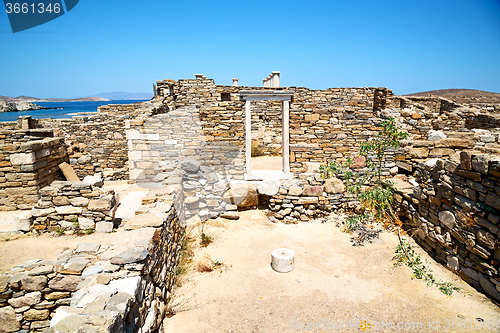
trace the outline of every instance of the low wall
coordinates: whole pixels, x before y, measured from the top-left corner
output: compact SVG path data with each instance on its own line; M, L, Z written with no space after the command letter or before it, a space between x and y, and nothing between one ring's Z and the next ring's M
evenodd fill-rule
M88 183L65 181L55 181L49 186L40 189L40 199L31 212L30 221L24 222L24 227L20 230L29 231L33 228L39 231L61 231L84 232L90 230L94 230L98 232L111 232L114 227L114 216L117 206L117 199L113 190L109 191L105 191L101 188Z
M0 210L30 209L35 205L39 198L39 189L50 184L53 180L62 179L62 174L59 169L58 165L64 162L68 162L68 156L65 148L63 139L59 138L46 138L40 140L0 145Z
M500 251L498 245L500 234L500 156L462 152L460 156L460 163L449 160L438 160L433 163L415 163L413 172L419 185L412 191L400 191L395 197L400 209L400 214L408 218L407 226L417 227L416 240L435 259L457 273L467 282L475 287L480 288L491 297L500 300Z
M16 267L0 276L0 318L2 318L2 330L6 332L15 332L22 330L33 332L74 332L78 331L93 332L152 332L160 329L173 284L178 260L185 229L182 192L178 190L169 198L175 205L163 216L163 223L156 227L146 227L134 230L117 232L110 245L97 243L79 243L76 249L67 250L54 260L36 260Z

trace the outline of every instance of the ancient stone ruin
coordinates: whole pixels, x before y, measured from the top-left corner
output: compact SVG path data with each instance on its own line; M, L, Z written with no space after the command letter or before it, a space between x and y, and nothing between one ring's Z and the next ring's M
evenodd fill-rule
M398 150L390 150L382 164L383 176L388 178L400 174L415 178L398 189L395 206L406 223L419 226L415 238L434 258L456 272L467 282L500 301L500 251L498 247L500 208L500 106L461 105L442 98L394 96L390 89L374 87L313 90L301 87L280 87L279 72L273 72L260 87L239 86L238 78L229 86L220 85L200 74L194 79L156 81L154 100L130 105L106 105L93 116L78 116L70 120L20 120L16 127L0 131L0 210L32 209L18 219L19 230L49 232L70 230L76 221L84 229L108 232L127 224L130 233L143 233L141 242L120 253L101 251L98 246L85 251L92 259L81 260L78 249L54 261L30 263L0 276L0 318L8 318L12 332L25 327L31 331L41 331L51 325L47 332L65 331L72 321L114 332L118 330L153 332L157 330L165 313L186 220L222 217L238 220L240 210L259 206L267 209L272 222L297 223L323 216L332 211L356 207L356 201L346 191L341 178L324 179L318 174L319 165L354 157L354 170L364 170L366 161L358 156L359 144L379 132L381 120L393 117L399 129L411 134ZM161 195L143 198L136 216L163 214L156 222L118 221L115 216L119 201L114 192L103 190L102 181L127 180L140 186L159 186L165 190ZM278 168L256 169L252 148L278 162ZM94 272L114 273L117 279L104 283L88 279ZM59 168L66 161L79 178L68 182Z

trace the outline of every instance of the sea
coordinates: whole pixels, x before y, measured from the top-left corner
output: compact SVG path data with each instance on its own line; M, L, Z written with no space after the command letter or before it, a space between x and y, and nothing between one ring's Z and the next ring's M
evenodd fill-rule
M46 109L30 111L6 112L0 112L0 122L11 121L16 121L19 116L30 115L36 119L46 118L61 119L69 119L77 115L92 114L97 112L97 107L110 104L132 104L137 102L141 102L146 100L113 100L111 101L96 101L74 102L34 102L38 105L50 108L51 109Z

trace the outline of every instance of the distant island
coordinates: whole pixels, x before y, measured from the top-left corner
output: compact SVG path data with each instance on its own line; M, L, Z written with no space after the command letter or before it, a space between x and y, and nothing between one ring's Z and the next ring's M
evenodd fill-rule
M48 109L47 107L40 106L36 104L30 102L20 101L8 102L4 101L0 101L0 112L8 112L27 111L31 111L35 110Z
M93 101L109 101L108 99L100 97L88 97L68 99L64 98L39 98L27 96L21 95L23 96L14 97L0 96L0 101L9 102L32 102L30 103L37 102L72 102Z

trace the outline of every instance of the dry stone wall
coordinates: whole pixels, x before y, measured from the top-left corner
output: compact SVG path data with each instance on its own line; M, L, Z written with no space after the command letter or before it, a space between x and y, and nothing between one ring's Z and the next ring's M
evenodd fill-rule
M400 214L407 217L407 225L418 230L416 241L439 262L458 273L466 282L482 290L491 297L500 300L500 252L499 248L500 188L500 159L499 155L476 154L469 152L460 152L460 163L449 160L440 160L425 164L419 163L414 165L414 174L419 185L411 191L401 191L394 197L400 206Z
M79 233L87 232L90 230L100 232L111 232L114 227L114 216L117 206L117 199L113 190L105 191L98 186L87 183L64 181L55 181L49 186L40 189L40 199L32 210L30 216L26 217L27 221L22 223L24 227L20 230L28 231L32 228L39 231L65 232L69 231Z
M0 146L0 209L4 210L27 209L31 209L39 198L39 190L43 187L48 185L53 181L57 179L61 179L62 175L58 167L62 162L68 162L68 155L63 142L62 138L47 138L39 140L33 141L7 143ZM19 133L16 131L14 137Z
M175 189L169 199L174 203L161 219L162 223L154 227L145 227L117 233L111 244L89 243L82 242L74 249L69 249L53 260L33 260L22 265L17 266L0 276L0 317L2 321L1 330L8 332L75 332L79 331L92 332L156 332L160 327L166 311L166 305L171 293L185 229L182 191Z

